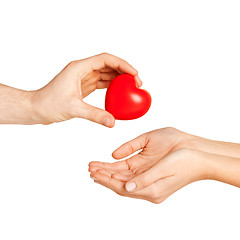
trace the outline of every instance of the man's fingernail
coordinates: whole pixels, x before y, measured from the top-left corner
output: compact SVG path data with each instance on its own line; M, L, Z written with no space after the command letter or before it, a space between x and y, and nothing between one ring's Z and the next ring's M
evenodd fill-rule
M98 180L94 177L90 177L95 181L96 181Z
M109 117L105 117L103 120L103 125L105 125L107 127L112 127L112 121Z
M136 189L136 185L135 182L129 182L131 183L127 183L126 185L126 189L129 193L130 192Z
M139 76L136 76L136 78L138 82L139 86L141 86L143 84L142 81Z

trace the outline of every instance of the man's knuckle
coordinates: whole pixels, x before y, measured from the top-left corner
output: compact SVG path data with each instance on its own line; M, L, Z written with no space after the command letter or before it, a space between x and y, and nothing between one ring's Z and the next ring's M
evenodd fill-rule
M70 62L69 62L68 66L71 67L75 66L77 62L78 61L74 60Z
M173 127L167 127L163 129L165 129L165 130L169 131L173 131L177 130Z
M90 111L88 117L90 120L96 121L97 117L97 112L95 111Z
M105 57L103 58L110 56L110 54L106 52L104 52L98 55L101 57Z

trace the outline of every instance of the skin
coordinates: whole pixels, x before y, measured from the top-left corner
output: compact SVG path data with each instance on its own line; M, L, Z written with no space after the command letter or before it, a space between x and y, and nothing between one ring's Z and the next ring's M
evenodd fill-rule
M115 56L105 53L85 59L74 61L70 63L51 81L41 89L33 91L26 91L17 89L4 85L0 84L0 124L51 124L51 123L64 121L73 118L83 118L103 125L109 127L113 127L115 123L114 117L108 112L90 105L84 102L83 99L97 89L102 89L107 88L111 81L119 74L128 73L134 76L139 87L142 83L138 75L137 70L132 67L129 63Z
M114 159L121 159L127 157L141 149L139 153L125 160L113 163L93 162L89 163L89 170L94 181L114 191L120 195L135 198L144 199L154 203L160 203L166 199L175 192L185 186L193 182L206 179L216 180L240 187L240 145L238 144L214 141L202 138L185 133L173 128L164 128L144 134L124 144L112 153Z

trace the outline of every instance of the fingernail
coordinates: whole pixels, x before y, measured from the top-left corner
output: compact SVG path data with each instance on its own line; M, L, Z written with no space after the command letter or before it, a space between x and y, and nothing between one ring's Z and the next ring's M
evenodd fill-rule
M94 171L98 170L98 167L96 166L91 166L91 172L96 172Z
M89 177L91 178L95 181L96 181L98 180L94 177Z
M105 125L107 127L111 127L112 125L112 121L109 117L105 117L103 120L103 125Z
M139 76L136 76L136 78L138 82L139 86L141 86L143 84L142 81Z
M126 185L126 189L129 193L130 192L136 189L136 185L135 182L129 182L131 183L127 183Z

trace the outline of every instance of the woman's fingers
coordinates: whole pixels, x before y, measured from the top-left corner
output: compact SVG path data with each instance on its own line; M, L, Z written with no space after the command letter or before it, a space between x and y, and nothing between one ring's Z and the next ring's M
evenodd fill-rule
M139 155L135 155L125 160L120 161L112 163L96 161L93 161L89 163L89 170L92 171L96 171L96 170L101 168L109 170L116 172L126 171L130 171L134 173L138 172L138 169L142 170L141 169L146 167L148 166L143 166L146 164L147 160L143 158L140 158Z
M147 187L131 193L129 193L133 195L136 197L145 199L154 203L156 203L158 204L165 200L168 197L180 188L179 185L178 181L173 175L172 177L164 178L165 179L160 179Z
M133 178L134 175L132 171L128 170L122 170L118 172L112 173L111 177L117 179L121 181L126 181L124 182L128 181Z
M114 173L114 175L113 173L111 177L118 180L125 182L130 180L132 177L132 175L126 175L119 173Z
M106 176L111 177L112 175L112 171L111 171L104 169L98 169L97 172L103 174L108 175Z
M134 175L132 171L130 170L125 169L121 169L117 168L113 170L112 165L110 168L104 168L97 165L91 164L90 162L89 167L89 172L98 172L104 174L108 176L125 182L131 179ZM103 166L105 165L101 165ZM106 167L106 164L105 166Z
M144 148L147 144L147 133L144 133L136 138L124 144L114 151L112 155L115 159L121 159L130 155L139 150Z
M90 177L94 179L94 181L114 191L119 194L125 192L124 184L125 183L110 177L109 176L99 172L94 172L92 173L91 173Z
M93 172L95 173L91 173L90 177L97 183L98 183L112 190L118 194L122 196L127 196L137 198L143 198L141 194L141 192L138 193L140 194L132 194L127 192L124 186L125 183L119 180L112 178L105 174L98 172ZM140 191L142 190L138 190Z
M124 196L132 197L133 198L144 199L150 201L154 203L160 203L173 193L182 187L183 186L180 186L178 182L180 182L174 177L172 177L161 179L157 181L145 188L138 190L134 192L130 192L126 191L124 183L120 180L111 177L105 174L98 172L96 172L91 174L91 178L93 178L95 182L96 182L112 190L118 194Z
M97 165L95 165L91 163L89 163L89 170L88 168L89 172L95 172L100 169L101 169L103 168Z
M135 155L128 159L117 162L111 163L105 162L93 161L89 163L89 171L92 172L97 171L100 169L104 169L109 171L114 175L112 175L114 178L123 180L127 181L131 179L134 175L139 174L140 174L145 171L150 167L149 164L145 164L147 160L139 157L139 155ZM128 178L125 177L128 176Z
M160 179L168 177L173 175L173 174L172 170L166 165L167 160L163 159L156 164L148 170L139 175L136 176L126 183L125 187L128 192L133 192L139 190L148 186Z
M129 169L129 165L128 167L126 160L122 161L111 163L95 161L90 162L89 165L90 170L95 169L99 169L101 168L110 170L114 171L125 170L125 169L127 170Z

